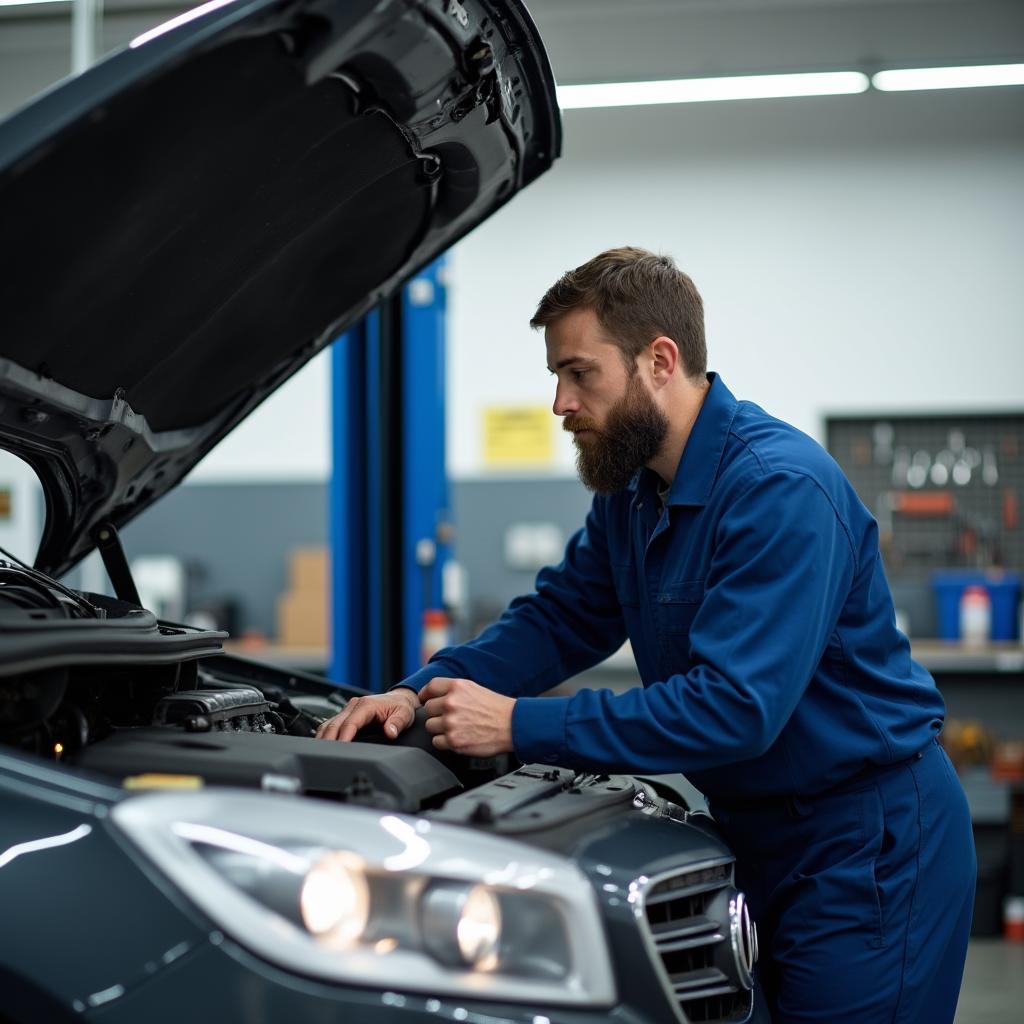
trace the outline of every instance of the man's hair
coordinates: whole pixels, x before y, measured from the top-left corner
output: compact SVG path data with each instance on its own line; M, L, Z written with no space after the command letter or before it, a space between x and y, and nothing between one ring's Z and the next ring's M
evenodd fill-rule
M533 328L546 328L571 311L583 308L592 310L611 341L619 347L628 370L635 369L637 356L659 335L670 337L678 345L685 374L692 379L704 378L707 362L702 299L692 280L677 268L672 258L635 247L621 247L604 251L586 263L565 273L543 296L530 323Z

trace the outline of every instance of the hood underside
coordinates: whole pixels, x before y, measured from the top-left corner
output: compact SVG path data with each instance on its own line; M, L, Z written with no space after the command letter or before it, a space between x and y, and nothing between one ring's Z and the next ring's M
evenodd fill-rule
M552 76L528 15L516 0L271 1L235 2L145 40L57 88L0 126L0 211L9 263L0 281L0 444L33 464L47 493L48 519L36 566L61 575L93 547L93 530L104 521L121 526L177 482L241 419L346 327L550 166L561 144Z

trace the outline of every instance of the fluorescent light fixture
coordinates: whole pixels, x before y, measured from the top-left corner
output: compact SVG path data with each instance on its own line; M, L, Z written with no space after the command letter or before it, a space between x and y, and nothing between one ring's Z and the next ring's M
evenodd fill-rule
M34 6L46 3L65 2L70 2L70 0L0 0L0 7L12 6Z
M1024 85L1024 64L991 65L888 70L876 73L871 80L874 88L883 91L903 91Z
M558 86L558 103L562 109L627 106L846 94L862 93L869 88L868 75L853 71L738 76L657 81Z
M176 28L236 1L237 0L212 0L206 3L173 18L131 40L129 48L136 48Z

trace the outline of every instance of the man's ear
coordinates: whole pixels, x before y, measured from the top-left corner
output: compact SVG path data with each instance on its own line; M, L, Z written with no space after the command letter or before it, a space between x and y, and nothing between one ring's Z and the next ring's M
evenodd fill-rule
M650 363L654 387L661 387L668 383L675 372L680 360L678 345L668 336L659 336L650 343L649 349L651 359Z

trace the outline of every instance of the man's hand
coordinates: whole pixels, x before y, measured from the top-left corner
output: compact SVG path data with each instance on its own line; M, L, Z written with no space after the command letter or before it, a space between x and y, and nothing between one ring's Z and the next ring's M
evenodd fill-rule
M413 723L420 701L415 691L404 686L388 692L353 698L339 714L322 723L317 730L316 738L347 742L352 740L361 729L375 722L382 722L386 737L393 740Z
M470 680L439 677L434 679L420 691L420 700L427 714L426 728L433 736L433 745L437 748L477 757L488 757L501 753L513 751L512 734L512 713L515 700L490 690Z

